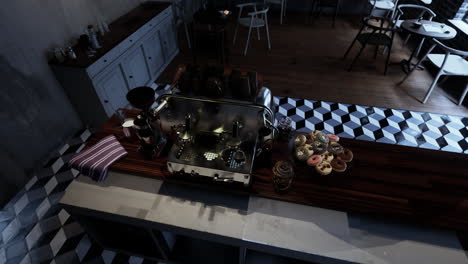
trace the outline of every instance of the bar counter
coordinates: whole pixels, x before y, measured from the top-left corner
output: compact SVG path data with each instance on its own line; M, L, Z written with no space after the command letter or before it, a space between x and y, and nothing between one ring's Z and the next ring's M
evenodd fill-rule
M314 174L306 166L297 166L293 185L289 191L284 193L275 193L271 180L271 167L256 168L251 188L193 186L189 184L183 184L168 174L164 157L153 160L145 160L137 151L138 145L135 140L124 139L117 118L113 116L89 142L89 147L108 134L115 134L130 154L112 165L108 178L103 182L97 183L82 175L70 184L60 203L71 215L83 225L91 237L109 242L111 247L101 242L104 248L165 262L172 262L179 255L174 237L188 237L225 245L235 249L239 258L228 263L255 263L252 256L258 253L267 254L321 263L468 263L468 259L455 231L428 226L432 225L454 229L466 229L466 181L463 166L467 162L465 155L347 139L342 139L340 144L353 150L355 158L345 173L320 177ZM272 157L273 161L286 158L288 154L284 144L278 143Z
M239 188L223 187L227 191L234 191L268 198L338 210L395 218L420 224L442 227L454 230L468 230L468 168L468 155L410 147L342 138L340 143L354 152L354 159L344 173L333 173L327 176L320 176L305 165L296 165L294 183L289 191L281 194L273 190L271 165L276 161L287 159L289 155L286 143L277 143L273 151L272 163L254 170L251 188ZM159 180L174 181L167 171L165 158L147 160L137 151L139 143L135 140L121 139L122 144L128 152L128 156L111 165L112 170L128 173ZM116 118L112 117L89 141L90 146L109 134L114 134L118 138L123 138L123 134Z

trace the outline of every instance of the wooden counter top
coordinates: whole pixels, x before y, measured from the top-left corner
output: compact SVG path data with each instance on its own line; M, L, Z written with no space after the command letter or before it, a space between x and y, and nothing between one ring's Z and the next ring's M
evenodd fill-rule
M295 168L296 175L292 187L287 193L279 194L273 190L271 167L256 169L253 174L253 182L248 191L252 194L264 197L326 208L401 218L423 224L427 224L457 230L468 230L468 155L381 143L370 142L343 138L340 143L354 152L354 160L350 163L350 167L345 173L334 173L328 176L319 176L307 166L299 165ZM109 134L115 134L129 154L111 166L111 170L121 171L150 178L163 179L171 179L166 167L166 161L164 157L153 161L147 160L137 152L138 142L123 138L123 133L114 116L97 132L89 142L90 146ZM285 143L276 145L273 155L274 161L288 158Z
M73 48L77 56L77 60L72 60L68 59L62 63L54 61L48 62L51 64L64 66L85 68L91 65L117 45L127 38L133 33L171 5L170 3L164 2L147 2L142 4L128 13L120 17L109 25L110 32L99 38L100 42L102 46L93 57L88 57L85 52L77 44Z

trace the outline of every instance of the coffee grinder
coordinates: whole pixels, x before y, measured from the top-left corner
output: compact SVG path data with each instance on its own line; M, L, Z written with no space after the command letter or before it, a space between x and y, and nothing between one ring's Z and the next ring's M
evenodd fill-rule
M126 98L133 107L141 110L141 112L134 121L134 127L137 132L136 134L140 140L140 146L138 150L149 159L152 159L159 156L166 143L166 138L161 134L159 116L152 113L150 109L155 101L155 91L149 87L138 87L131 90L127 93Z

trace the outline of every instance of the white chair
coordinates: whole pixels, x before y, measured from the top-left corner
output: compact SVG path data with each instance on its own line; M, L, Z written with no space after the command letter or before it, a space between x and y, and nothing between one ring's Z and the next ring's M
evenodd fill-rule
M396 1L390 0L368 0L372 7L371 8L370 15L373 16L374 16L374 11L383 11L386 13L386 17L388 17L392 18L396 8L397 4L399 0L394 0Z
M188 24L192 22L193 18L193 3L185 0L174 0L173 3L175 8L176 16L176 25L183 24L188 46L190 50L191 48L191 39L188 27Z
M400 4L402 5L398 5L396 12L395 12L392 20L393 20L397 28L400 28L402 23L406 20L409 19L423 19L431 21L436 15L432 10L424 6L411 4ZM416 13L418 15L416 16L412 16L412 18L406 17L404 12L412 14ZM404 44L405 46L408 41L411 36L411 34L408 34L406 39L405 40ZM403 20L401 16L405 16Z
M429 97L436 85L439 79L442 75L449 76L468 76L468 62L466 59L468 56L468 51L463 51L451 48L445 45L439 41L434 39L434 43L425 55L418 62L405 77L400 83L400 84L404 82L411 74L422 62L426 58L437 67L440 68L435 78L425 96L422 103L426 103ZM445 51L445 54L429 54L436 46L438 46ZM468 92L468 83L459 100L458 105L461 105L465 97Z
M246 3L244 4L240 4L236 6L240 9L235 30L233 41L233 45L235 45L239 25L249 28L246 45L244 51L244 56L246 55L249 44L251 32L253 28L256 28L257 30L258 39L260 40L260 28L265 26L268 44L268 49L271 50L270 36L269 31L267 14L269 10L269 7L264 5L259 5L256 3ZM242 17L242 12L245 7L252 7L254 11L248 13L246 17Z
M283 22L283 17L285 17L286 16L286 12L287 0L264 0L264 4L279 4L281 6L280 23L281 25Z

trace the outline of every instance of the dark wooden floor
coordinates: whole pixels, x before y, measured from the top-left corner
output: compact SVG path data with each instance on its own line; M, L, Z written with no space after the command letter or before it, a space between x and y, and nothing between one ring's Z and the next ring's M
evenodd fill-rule
M261 31L262 40L258 41L254 30L247 56L242 55L248 29L240 28L238 40L235 47L232 47L232 36L234 32L234 23L230 24L228 28L228 41L231 51L229 64L249 69L254 69L264 74L265 85L271 89L274 95L306 98L310 99L421 111L448 114L468 116L468 108L464 106L457 106L454 102L453 96L460 97L462 87L436 88L426 104L420 103L433 79L431 74L427 70L415 72L402 86L396 85L404 76L400 65L390 66L387 76L383 74L385 56L380 52L378 57L374 60L373 55L374 49L370 47L366 49L351 73L346 70L360 47L357 43L345 61L343 55L360 27L360 21L358 17L340 17L336 22L336 27L331 27L331 17L309 18L303 15L288 14L284 25L279 25L279 18L273 15L270 19L270 27L272 46L272 51L267 51L265 32ZM181 52L161 76L159 81L169 81L175 72L177 65L183 63L193 63L191 52L187 47L185 36L181 33L179 39ZM390 60L395 63L409 57L410 49L402 46L403 41L397 36ZM214 62L212 58L205 57L198 60L204 62Z

